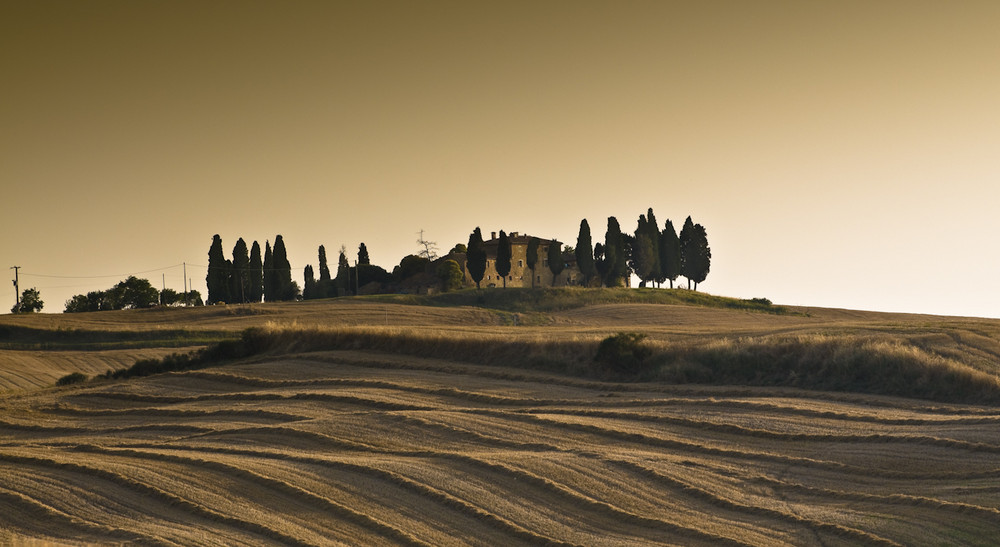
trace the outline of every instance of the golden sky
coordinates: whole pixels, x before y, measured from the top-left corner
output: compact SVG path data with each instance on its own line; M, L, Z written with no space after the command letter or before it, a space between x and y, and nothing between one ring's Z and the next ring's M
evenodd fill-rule
M0 221L0 267L22 266L21 287L39 287L48 312L58 312L71 295L109 287L131 272L181 290L181 262L202 292L212 234L221 234L227 254L240 236L252 243L283 234L297 281L323 243L333 262L342 243L353 257L364 240L374 262L390 270L405 254L414 253L420 228L445 251L476 228L525 232L574 244L580 220L586 217L599 240L612 214L630 231L647 207L679 227L688 214L706 227L713 252L712 270L702 289L720 295L767 298L787 304L1000 317L1000 32L1000 1L682 2L140 2L16 1L0 5L0 179L4 188ZM13 285L0 289L0 303L14 305Z

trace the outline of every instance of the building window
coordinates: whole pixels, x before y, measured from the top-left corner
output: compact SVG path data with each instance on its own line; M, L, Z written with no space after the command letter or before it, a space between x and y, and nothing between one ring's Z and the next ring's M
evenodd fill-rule
M523 260L518 260L518 267L519 267L523 268Z
M537 277L537 282L540 283L541 283L541 277L539 274Z
M547 259L543 259L543 267L548 267L548 261Z

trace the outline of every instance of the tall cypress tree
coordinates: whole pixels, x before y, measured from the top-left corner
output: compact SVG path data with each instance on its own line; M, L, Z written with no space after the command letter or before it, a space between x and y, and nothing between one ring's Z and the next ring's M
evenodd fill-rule
M662 276L662 268L659 247L661 237L658 223L651 207L647 211L646 219L647 223L645 233L652 247L652 260L650 276L650 280L658 284Z
M640 215L632 240L631 257L631 268L641 281L639 286L644 287L656 280L658 256L657 250L659 238L658 228L654 228L655 236L650 234L650 224L645 215Z
M501 230L499 236L496 261L496 271L503 279L503 287L506 288L506 284L507 278L510 273L512 264L512 247L509 238L505 232Z
M221 237L217 234L213 236L213 240L208 253L208 270L206 278L206 282L208 291L208 303L229 302L229 292L228 281L230 272L223 250Z
M287 254L284 242L281 235L277 235L274 246L272 260L273 260L276 277L276 281L275 285L276 291L275 297L279 300L291 300L295 298L295 289L291 277L291 267L287 258Z
M554 239L550 241L547 251L548 266L553 275L553 280L552 287L556 286L559 274L564 270L565 264L562 254L561 243Z
M670 219L665 222L664 228L660 235L660 240L659 251L661 268L659 280L661 282L669 280L670 288L674 289L674 282L681 273L680 260L680 248L678 236Z
M538 252L540 241L537 237L531 237L526 250L526 263L532 274L532 288L535 288L535 277L536 279L535 271L538 260Z
M577 261L577 265L584 279L584 285L588 287L597 272L595 267L594 252L592 244L592 238L589 224L586 219L582 219L580 226L575 250L575 254Z
M249 260L248 283L248 291L247 298L248 302L257 303L261 301L263 294L263 268L261 254L261 250L258 242L254 241L251 248Z
M468 244L466 257L467 261L467 268L473 280L476 284L477 288L481 288L480 284L485 274L486 264L486 252L480 228L478 226L470 235Z
M608 228L606 233L604 249L606 273L604 283L607 287L616 287L622 285L628 270L627 265L627 257L624 239L618 222L616 218L613 216L608 218Z
M370 265L370 260L368 251L366 245L362 242L359 246L357 264L359 266L365 266Z
M250 289L249 270L250 262L247 247L245 241L240 237L233 249L232 272L230 280L230 298L235 302L246 303L248 300Z
M327 263L327 257L324 245L320 245L318 250L319 270L319 280L316 287L316 298L325 298L331 296L331 273Z
M312 266L307 264L304 269L304 286L302 296L305 300L317 298L316 293L317 283Z
M692 277L690 278L694 283L694 290L697 290L698 284L705 280L710 270L711 256L711 251L708 243L706 229L700 224L695 224L693 228L692 242L693 250L693 264L691 268Z
M265 244L265 251L263 263L263 292L264 300L268 302L272 302L277 300L277 279L272 248L268 240Z
M346 249L342 246L339 254L338 265L338 270L336 278L336 282L339 293L346 295L351 293L352 287L350 282L351 270L346 254Z
M690 216L688 216L679 235L680 258L681 274L687 278L688 289L691 289L691 283L697 269L697 266L694 225Z

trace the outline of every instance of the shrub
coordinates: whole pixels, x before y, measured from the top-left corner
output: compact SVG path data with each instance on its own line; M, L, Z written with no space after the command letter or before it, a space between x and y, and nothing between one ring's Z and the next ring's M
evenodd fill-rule
M622 332L606 338L599 344L594 360L602 365L608 372L633 376L643 371L653 350L644 344L646 334Z
M89 377L79 372L74 372L58 379L56 383L57 386L63 386L81 383L86 381Z

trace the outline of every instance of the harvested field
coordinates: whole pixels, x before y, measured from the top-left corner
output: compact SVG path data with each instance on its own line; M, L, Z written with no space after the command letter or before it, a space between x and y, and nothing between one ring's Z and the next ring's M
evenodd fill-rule
M687 545L988 544L1000 531L1000 410L846 394L796 392L788 390L604 383L508 369L367 352L320 352L114 383L22 393L4 398L0 423L0 543L17 541L272 544L683 544Z
M843 345L859 352L886 347L993 382L997 375L998 321L819 310L780 314L675 305L609 303L524 316L538 323L525 327L518 312L335 300L259 307L255 312L228 308L53 316L4 316L0 324L34 335L38 348L0 350L0 544L47 543L471 545L838 545L993 544L1000 531L1000 407L934 400L756 385L704 385L651 380L620 383L596 376L559 373L518 362L517 355L552 351L577 362L607 334L627 330L645 333L654 348L692 358L724 350L733 355L770 346ZM129 348L136 332L239 333L240 327L269 327L260 335L274 344L254 355L181 372L48 388L61 373L80 372L90 375L180 350L154 344L178 342L174 335L137 337L154 347ZM74 350L61 347L64 332L100 334L102 350ZM7 337L8 348L25 342Z

